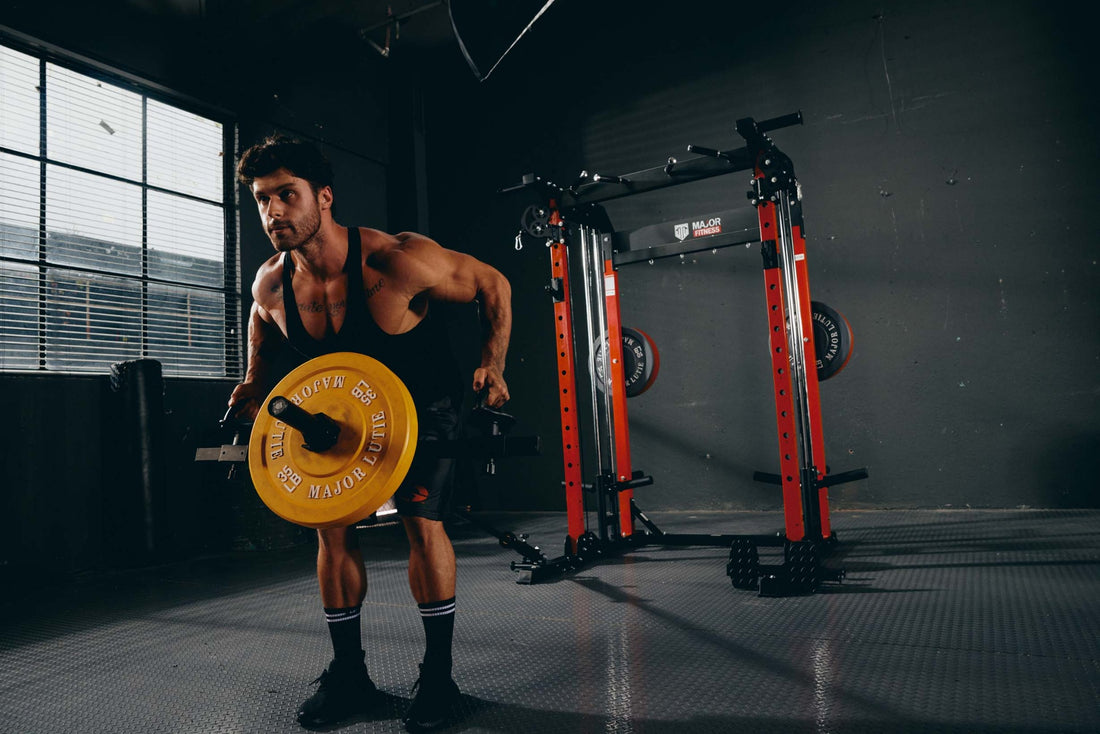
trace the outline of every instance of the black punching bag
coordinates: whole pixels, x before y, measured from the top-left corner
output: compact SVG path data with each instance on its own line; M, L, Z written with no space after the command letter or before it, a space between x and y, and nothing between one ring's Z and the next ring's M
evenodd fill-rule
M105 483L105 544L110 555L123 565L134 565L163 558L167 549L165 432L164 391L161 363L150 358L112 364L110 384L114 399L113 449L108 471L111 475Z

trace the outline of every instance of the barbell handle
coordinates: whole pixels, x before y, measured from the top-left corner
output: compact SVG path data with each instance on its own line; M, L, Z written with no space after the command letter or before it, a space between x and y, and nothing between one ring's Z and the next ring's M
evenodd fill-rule
M728 160L730 160L729 154L719 150L691 144L690 143L687 147L687 151L701 155Z
M340 430L339 424L324 413L312 414L282 396L274 396L267 404L268 414L300 432L305 440L302 448L319 453L332 448L338 441Z
M760 132L764 133L790 126L799 125L803 125L803 119L801 109L796 112L758 122L757 127Z

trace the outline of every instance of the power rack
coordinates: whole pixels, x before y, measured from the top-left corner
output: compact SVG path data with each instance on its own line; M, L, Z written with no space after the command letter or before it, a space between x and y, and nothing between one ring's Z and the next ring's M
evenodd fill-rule
M688 150L699 156L616 177L583 174L567 189L529 173L503 193L533 189L541 201L524 210L516 250L530 237L547 241L552 277L547 289L553 300L568 531L563 555L552 559L520 537L493 530L504 546L515 548L524 558L511 564L520 574L519 583L535 583L576 570L605 556L648 545L730 547L727 573L734 587L758 590L763 597L815 592L823 581L841 581L845 572L821 564L838 539L830 526L827 487L868 477L865 468L833 475L826 473L817 370L808 367L807 346L812 349L813 328L800 195L791 160L766 136L769 131L803 123L800 112L760 122L744 117L735 125L746 146L728 152L689 144ZM634 500L633 490L655 481L633 466L630 450L625 378L622 369L597 369L597 352L610 365L624 364L617 269L628 264L741 244L761 244L781 473L754 473L754 479L781 485L784 510L784 531L759 535L665 533L645 515ZM683 220L616 233L600 203L751 169L750 205L698 219L702 226L692 233ZM783 548L781 564L762 564L759 547ZM578 385L588 384L584 417L579 409ZM595 505L595 527L589 521L585 496ZM595 463L586 480L584 453ZM721 219L721 226L706 227L707 220ZM592 450L582 452L582 436Z

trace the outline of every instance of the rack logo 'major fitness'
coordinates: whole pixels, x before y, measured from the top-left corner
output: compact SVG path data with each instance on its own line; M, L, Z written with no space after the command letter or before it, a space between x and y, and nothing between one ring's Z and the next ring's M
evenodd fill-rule
M721 217L713 217L708 219L695 220L689 223L681 223L674 225L674 233L678 241L683 241L690 236L696 238L718 234L722 232Z

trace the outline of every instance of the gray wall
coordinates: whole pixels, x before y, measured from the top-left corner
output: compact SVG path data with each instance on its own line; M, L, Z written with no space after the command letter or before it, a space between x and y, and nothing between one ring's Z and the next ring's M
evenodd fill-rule
M775 132L773 138L792 158L803 187L812 296L844 312L855 331L855 354L846 371L821 387L826 452L833 471L868 466L871 479L832 490L833 507L1095 507L1100 502L1090 460L1100 449L1097 229L1092 212L1097 195L1095 105L1087 32L1051 5L1038 2L849 2L797 2L755 10L723 3L681 2L672 16L626 13L623 4L555 6L490 80L481 85L452 82L435 90L429 128L433 226L442 238L474 247L513 279L517 317L509 366L514 408L544 437L549 449L534 467L510 467L498 485L484 489L487 503L562 508L551 304L542 291L550 272L541 246L516 254L511 246L524 202L506 202L494 192L529 170L565 184L580 172L624 173L660 164L692 143L723 149L740 145L732 125L739 116L763 119L801 109L806 125ZM651 333L662 351L661 374L652 391L630 402L633 463L658 480L636 494L646 509L755 509L781 506L777 489L751 482L752 470L776 471L777 453L759 253L755 246L621 268L623 322ZM628 228L743 204L747 173L608 205L615 227ZM452 115L459 97L464 115Z

